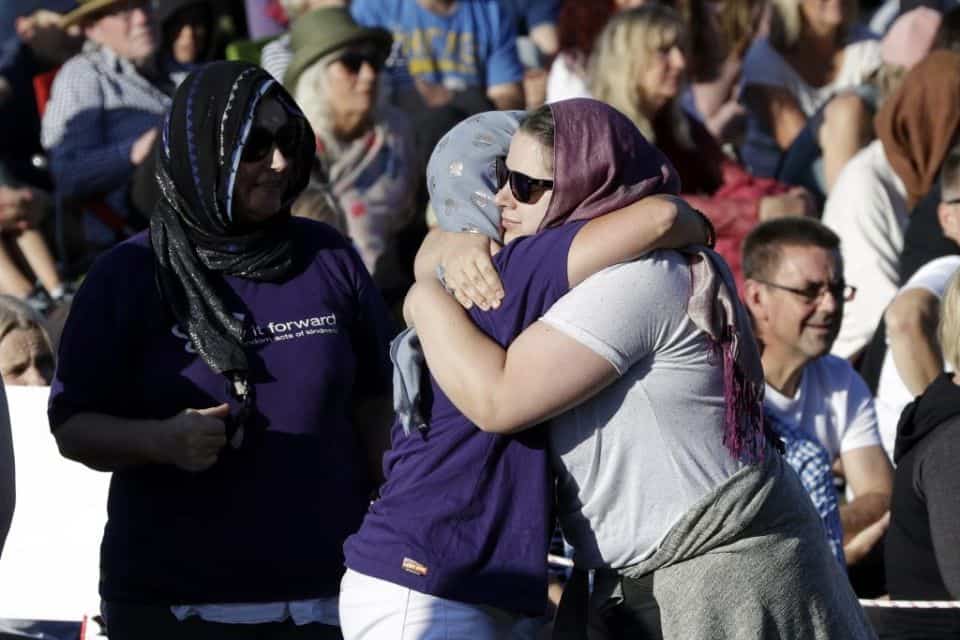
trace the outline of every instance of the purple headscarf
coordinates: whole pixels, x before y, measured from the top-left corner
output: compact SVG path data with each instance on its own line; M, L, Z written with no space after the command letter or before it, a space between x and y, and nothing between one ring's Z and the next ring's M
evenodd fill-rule
M593 99L577 98L549 104L555 124L554 165L554 188L551 202L539 230L557 226L565 222L592 218L624 207L646 196L657 194L679 194L681 181L674 167L662 152L646 140L634 124L624 115L609 105Z
M646 196L657 194L678 194L681 182L671 163L661 151L648 142L629 119L611 106L595 100L578 98L549 104L554 120L554 188L551 201L540 227L541 231L570 221L587 219L620 209ZM733 458L747 462L755 462L763 458L767 440L762 411L764 381L761 361L747 313L737 295L733 276L723 259L713 251L703 247L691 247L684 250L690 269L692 287L686 310L692 322L710 337L723 370L726 409L723 428L723 441Z

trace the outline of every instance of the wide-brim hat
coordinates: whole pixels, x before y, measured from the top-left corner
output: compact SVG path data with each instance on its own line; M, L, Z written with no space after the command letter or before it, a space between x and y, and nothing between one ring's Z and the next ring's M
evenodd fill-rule
M69 27L80 23L91 16L114 5L126 4L127 0L77 0L78 7L63 16L62 27Z
M293 57L284 76L284 84L292 93L295 89L297 81L302 73L316 61L333 52L352 44L363 42L371 42L375 44L385 59L389 53L393 40L391 33L385 29L362 27L355 22L346 8L338 7L329 7L315 10L300 17L293 24L291 31L291 46Z

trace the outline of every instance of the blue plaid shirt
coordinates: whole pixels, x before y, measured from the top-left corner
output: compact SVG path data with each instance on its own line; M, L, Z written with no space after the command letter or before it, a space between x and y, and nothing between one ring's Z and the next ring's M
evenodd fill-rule
M784 456L786 461L799 475L801 482L811 499L824 525L828 543L835 557L842 567L846 567L843 549L843 534L839 511L839 505L829 456L825 448L814 438L778 420L767 411L766 418L783 441L786 449Z
M118 56L105 46L82 52L69 60L57 74L42 124L42 143L49 156L50 166L58 194L69 199L80 199L107 194L107 202L115 211L127 213L127 184L135 169L130 159L130 151L136 139L152 127L159 126L161 118L171 103L170 96L140 73L131 62Z

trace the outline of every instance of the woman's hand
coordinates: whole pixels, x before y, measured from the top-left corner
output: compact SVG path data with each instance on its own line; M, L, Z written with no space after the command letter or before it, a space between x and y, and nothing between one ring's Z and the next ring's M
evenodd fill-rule
M229 414L229 407L226 403L215 407L204 409L188 409L165 421L165 428L160 440L160 458L165 461L187 471L196 472L204 471L215 464L223 447L226 443L226 429L224 420Z
M716 241L716 232L710 220L703 212L689 204L686 200L678 196L657 196L669 200L677 208L677 215L676 220L670 232L664 236L662 247L667 248L677 248L692 244L697 244L712 247Z
M443 272L443 285L457 300L464 308L469 309L475 305L484 310L499 307L504 295L502 283L498 274L492 263L491 252L494 243L483 234L465 232L445 234L445 246L440 265Z

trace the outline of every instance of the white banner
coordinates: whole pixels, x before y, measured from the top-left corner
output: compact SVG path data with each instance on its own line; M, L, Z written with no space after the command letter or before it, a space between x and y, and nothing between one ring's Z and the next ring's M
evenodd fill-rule
M46 415L46 405L50 388L30 387L6 387L10 410L16 470L17 500L12 525L0 562L0 618L80 621L84 615L98 613L99 545L106 519L106 504L110 474L97 472L62 457L50 432Z

